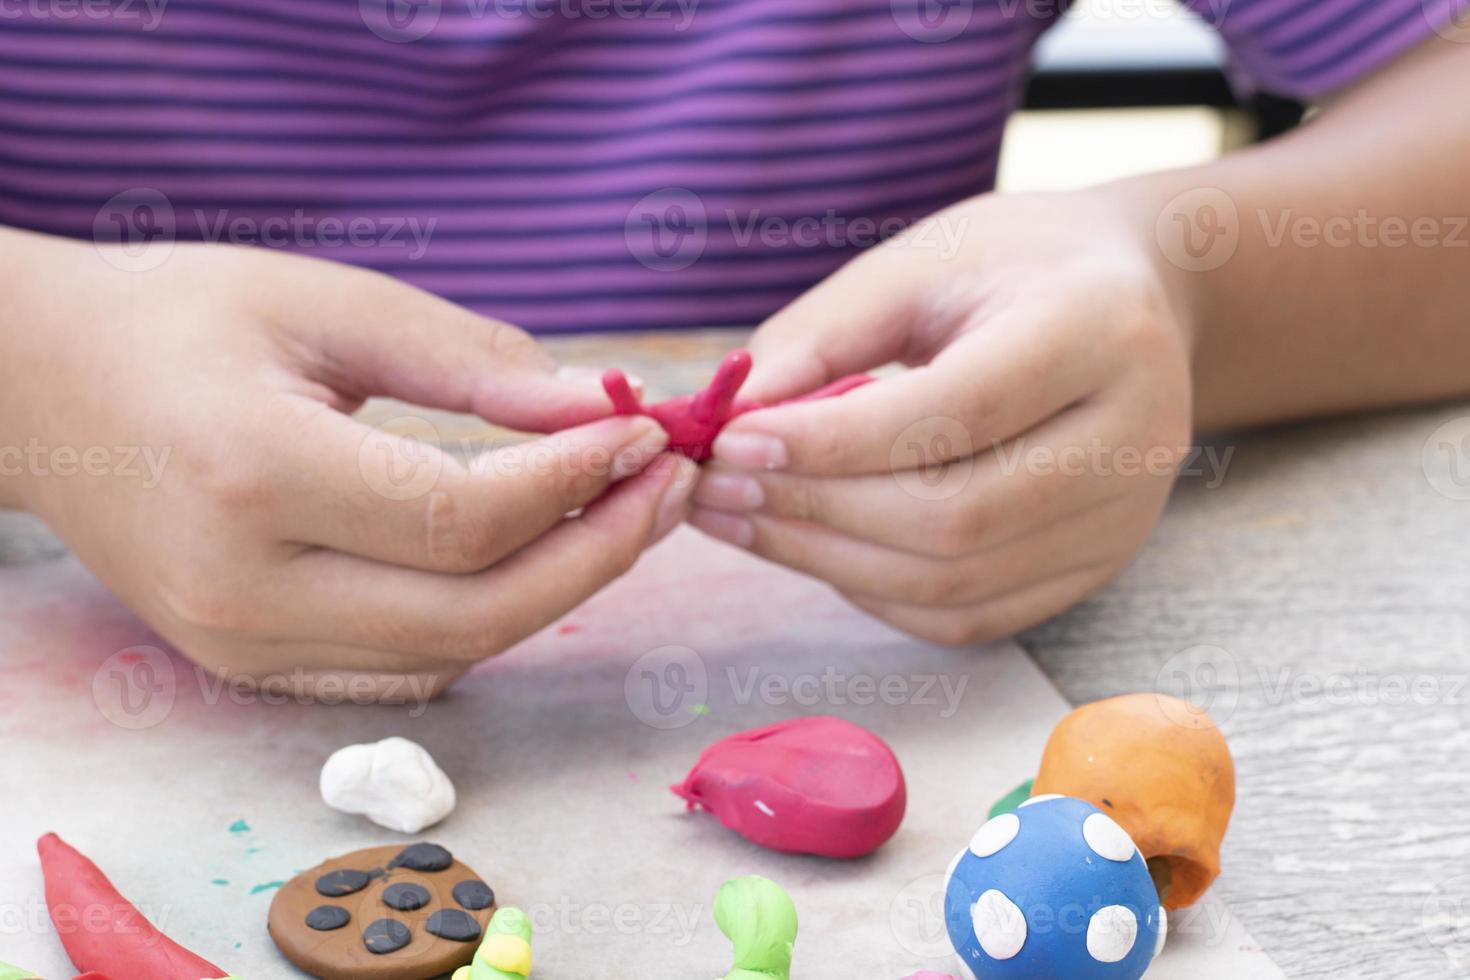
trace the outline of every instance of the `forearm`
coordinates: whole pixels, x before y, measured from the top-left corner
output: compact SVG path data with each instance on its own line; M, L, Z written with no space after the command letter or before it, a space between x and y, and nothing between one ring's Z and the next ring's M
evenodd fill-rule
M47 456L57 448L50 444L50 426L79 398L86 398L92 389L80 391L67 374L67 345L88 342L75 336L82 323L70 308L87 291L96 275L84 259L96 256L88 246L72 241L0 226L0 509L30 509L43 481L39 477L51 471Z
M1470 393L1470 182L1470 135L1457 94L1470 89L1470 47L1436 41L1342 96L1309 125L1282 140L1237 153L1205 167L1136 179L1100 189L1120 203L1155 257L1192 336L1197 425L1214 429L1445 398ZM1193 234L1193 251L1181 251L1185 229ZM1199 205L1218 205L1219 223ZM1240 236L1233 246L1228 231L1233 222Z
M29 275L22 252L25 236L0 226L0 286L0 509L25 509L23 486L27 471L25 459L28 402L30 398L27 381L33 370L22 333L27 329L27 318L19 295Z

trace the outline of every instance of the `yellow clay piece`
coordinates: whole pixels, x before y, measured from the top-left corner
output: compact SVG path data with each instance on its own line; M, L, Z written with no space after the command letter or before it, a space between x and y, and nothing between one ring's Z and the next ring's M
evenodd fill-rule
M529 976L532 964L532 949L529 943L519 937L506 934L490 936L479 951L479 955L487 965L502 971L522 976Z

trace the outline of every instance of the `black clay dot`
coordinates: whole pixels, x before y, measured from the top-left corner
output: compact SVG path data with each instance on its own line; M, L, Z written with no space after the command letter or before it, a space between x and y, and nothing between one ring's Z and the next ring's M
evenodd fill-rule
M452 891L453 897L458 904L467 909L474 911L485 909L494 904L495 898L493 890L481 880L466 880L455 885Z
M311 910L306 917L306 925L313 930L322 931L329 931L338 929L348 924L350 920L350 915L347 910L341 907L332 905L321 905Z
M408 926L402 922L390 919L379 919L370 924L363 932L363 943L372 954L384 954L394 952L408 945L413 937Z
M426 922L425 927L428 932L443 939L461 942L472 942L480 937L481 930L478 922L467 913L458 909L441 909L431 914Z
M429 843L418 843L403 849L389 864L389 868L402 867L421 872L433 872L445 870L453 864L453 858L450 852L441 846Z
M388 886L384 891L382 897L383 902L390 907L402 911L413 911L421 908L430 903L430 894L427 889L419 885L411 883L398 883Z
M363 871L345 869L330 872L319 877L315 884L316 892L327 897L341 897L360 891L368 885L371 877Z

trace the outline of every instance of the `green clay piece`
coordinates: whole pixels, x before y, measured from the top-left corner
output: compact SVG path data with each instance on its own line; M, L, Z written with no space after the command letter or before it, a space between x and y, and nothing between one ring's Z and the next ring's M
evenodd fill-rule
M486 935L475 955L471 965L459 968L452 976L452 980L523 980L531 973L532 957L531 943L532 935L531 922L524 912L517 908L506 907L497 911L486 928Z
M728 881L721 887L715 903L714 916L718 926L734 946L734 967L724 980L790 980L790 967L798 926L796 909L789 895L777 884L763 877L751 876Z
M0 963L0 980L40 980L39 975L30 972L21 968L8 964Z
M1005 796L994 805L990 811L989 818L993 819L998 816L1014 811L1024 802L1031 797L1034 784L1034 780L1027 780Z

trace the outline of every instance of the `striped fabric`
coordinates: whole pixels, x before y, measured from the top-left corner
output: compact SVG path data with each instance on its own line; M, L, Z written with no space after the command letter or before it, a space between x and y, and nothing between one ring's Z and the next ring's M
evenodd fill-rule
M1236 65L1245 82L1256 89L1310 101L1332 93L1419 44L1436 31L1451 39L1470 41L1470 24L1456 23L1464 8L1463 0L1189 0L1187 5L1220 30L1230 45Z
M481 311L539 331L755 323L860 250L927 212L992 186L1004 123L1021 93L1031 47L1063 0L0 0L0 223L78 237L135 242L160 237L285 247L385 271ZM1454 0L1192 0L1232 41L1244 72L1262 86L1290 94L1321 95L1403 51L1451 16Z

